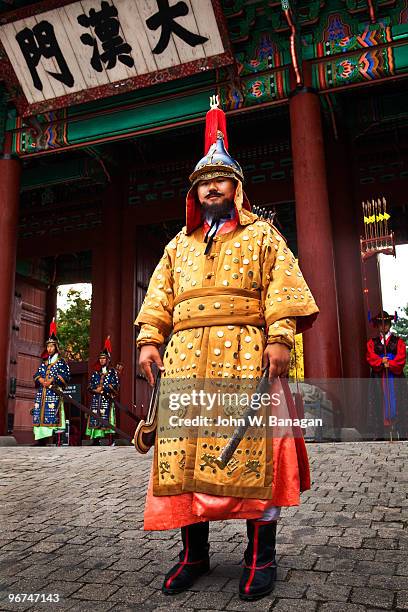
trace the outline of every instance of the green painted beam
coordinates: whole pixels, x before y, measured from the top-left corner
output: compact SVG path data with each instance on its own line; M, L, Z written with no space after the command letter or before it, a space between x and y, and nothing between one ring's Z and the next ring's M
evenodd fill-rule
M28 278L37 280L47 285L50 283L51 279L50 274L44 259L31 259L29 260L17 259L16 264L16 273L27 278Z
M21 182L21 191L26 191L42 187L49 187L54 185L80 181L92 180L92 182L101 183L105 182L105 176L101 167L96 161L91 159L87 160L81 159L76 160L72 160L50 164L43 167L37 167L29 169L23 171Z
M116 110L106 115L100 115L93 118L76 120L68 123L67 137L69 144L85 143L91 141L139 132L151 128L163 127L183 121L202 118L209 107L209 96L214 93L214 89L209 87L207 91L163 101L150 103L133 109Z

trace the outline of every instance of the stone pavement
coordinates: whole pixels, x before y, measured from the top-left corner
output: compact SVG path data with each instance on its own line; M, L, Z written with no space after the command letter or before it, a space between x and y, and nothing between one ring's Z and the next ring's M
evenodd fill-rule
M278 546L279 579L273 594L257 603L242 603L236 595L244 546L245 521L212 523L211 531L212 572L197 583L192 591L173 597L163 596L160 591L162 576L176 558L179 547L179 532L142 532L143 505L151 458L137 455L132 447L33 448L19 447L0 449L0 494L1 522L0 545L0 610L51 610L56 608L73 611L180 610L275 611L362 612L366 610L408 610L408 443L373 442L308 445L315 484L312 491L304 494L302 507L285 510L279 525ZM9 593L59 593L60 603L9 603Z

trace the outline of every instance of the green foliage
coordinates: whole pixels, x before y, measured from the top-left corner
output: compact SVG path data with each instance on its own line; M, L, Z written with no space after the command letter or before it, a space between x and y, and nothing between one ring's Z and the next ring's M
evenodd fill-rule
M88 359L89 355L89 341L90 329L91 307L91 300L82 298L79 291L72 289L67 294L68 308L65 310L58 309L58 315L57 319L58 329L58 336L60 343L64 350L65 357L69 360L78 361L84 361Z
M403 310L405 316L399 316L398 320L393 324L392 330L395 334L399 336L408 344L408 303ZM404 371L405 374L408 378L408 363L405 364Z

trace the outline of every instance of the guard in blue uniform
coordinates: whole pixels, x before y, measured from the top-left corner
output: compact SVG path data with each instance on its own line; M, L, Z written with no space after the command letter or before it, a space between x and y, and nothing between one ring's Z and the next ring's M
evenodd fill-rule
M64 432L66 424L63 398L61 394L64 387L68 384L70 377L69 365L61 355L57 337L57 328L54 318L50 326L50 331L42 357L42 362L33 377L37 390L33 411L32 409L34 435L37 445L45 446L55 433Z
M116 423L114 399L118 392L119 388L119 378L117 370L110 366L112 348L109 335L105 342L104 348L101 352L90 379L88 389L92 395L91 405L91 409L98 418L89 415L86 431L86 435L90 436L93 445L99 445L101 439L109 435L109 443L113 445L113 436L115 432L114 428ZM106 423L101 423L102 419Z

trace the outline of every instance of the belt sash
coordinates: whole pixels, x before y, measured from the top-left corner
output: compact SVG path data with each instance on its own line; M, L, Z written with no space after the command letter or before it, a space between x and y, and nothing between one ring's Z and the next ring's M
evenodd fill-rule
M258 327L265 327L265 320L259 292L239 288L217 287L206 287L186 291L175 298L173 314L173 332L192 328L219 325L250 325Z

